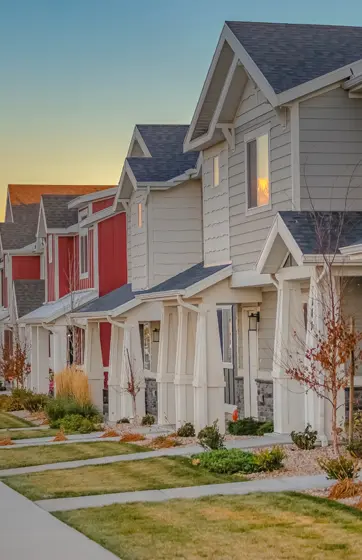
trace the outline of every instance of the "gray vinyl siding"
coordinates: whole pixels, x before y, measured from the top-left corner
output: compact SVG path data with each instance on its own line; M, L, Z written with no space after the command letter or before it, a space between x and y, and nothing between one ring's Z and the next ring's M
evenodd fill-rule
M350 99L347 92L342 89L338 88L300 103L300 154L301 176L301 210L310 209L311 205L318 210L343 210L346 203L346 208L352 210L362 210L362 192L361 188L362 180L362 106L361 99Z
M228 147L226 141L203 152L203 201L204 239L204 260L206 265L218 264L230 262L229 218L228 170ZM219 155L220 177L220 182L218 186L213 187L213 167L214 157Z
M254 269L275 215L279 210L292 210L291 147L290 122L288 112L285 128L281 123L275 112L261 92L248 81L237 114L235 125L235 151L229 150L229 167L228 171L230 218L230 253L234 271L244 271ZM271 195L272 208L253 215L246 216L246 194L244 144L244 135L266 124L270 124L270 159Z
M202 261L202 214L201 181L190 181L177 187L172 188L166 191L154 191L150 193L147 204L149 267L149 288L173 276Z
M277 291L271 291L269 292L263 292L263 300L260 309L260 320L258 333L259 345L259 370L266 371L272 371L273 363L274 340L275 334L277 300Z
M133 209L129 208L126 214L127 226L127 265L128 283L132 283L132 222L131 224L132 220L131 214L132 210Z
M145 202L146 198L146 194L141 191L132 195L131 204L131 236L132 258L132 289L135 291L149 288L147 279L148 271L147 236L147 215ZM142 203L142 227L138 228L138 203Z

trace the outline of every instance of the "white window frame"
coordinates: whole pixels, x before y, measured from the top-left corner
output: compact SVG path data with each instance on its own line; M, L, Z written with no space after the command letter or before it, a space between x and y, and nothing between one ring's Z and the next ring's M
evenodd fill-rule
M88 231L87 227L79 230L79 271L81 280L89 278L89 244ZM78 215L80 223L83 220L88 217L89 211L88 207L80 210ZM84 257L83 252L83 248L85 242L86 246L86 263L84 269L82 266L82 262Z
M52 264L53 260L53 235L51 234L49 234L48 239L48 263L51 264Z
M252 215L267 211L272 208L272 198L271 177L270 136L270 132L271 124L269 123L265 125L253 130L248 133L244 135L244 155L245 177L245 198L246 202L245 213L247 215ZM248 173L248 161L247 152L248 144L252 141L264 135L268 135L268 170L269 192L269 200L268 204L263 205L249 208L249 196Z
M216 188L220 186L220 154L216 154L212 159L212 188Z
M223 351L223 347L220 340L221 351L222 357L222 367L225 369L233 369L234 365L233 357L234 353L233 343L234 345L233 336L233 313L232 304L226 304L222 305L216 305L217 311L221 310L221 311L225 310L230 311L231 319L231 361L229 362L225 362L224 360Z
M137 221L138 227L140 230L143 226L143 207L142 202L138 202L137 209Z

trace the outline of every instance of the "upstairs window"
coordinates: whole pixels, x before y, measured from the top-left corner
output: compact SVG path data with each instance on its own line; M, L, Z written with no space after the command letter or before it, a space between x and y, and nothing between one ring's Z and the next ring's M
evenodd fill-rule
M269 166L269 133L256 131L246 136L246 165L247 187L247 208L251 209L270 205L270 189Z
M53 235L49 235L48 238L48 262L50 265L53 261Z
M82 230L79 235L79 249L80 271L80 278L88 278L88 230Z
M215 187L219 186L220 182L220 162L219 157L218 155L213 158L213 187Z
M233 359L233 330L232 309L232 305L227 305L223 306L218 306L217 311L217 315L221 347L222 359L224 367L232 367Z

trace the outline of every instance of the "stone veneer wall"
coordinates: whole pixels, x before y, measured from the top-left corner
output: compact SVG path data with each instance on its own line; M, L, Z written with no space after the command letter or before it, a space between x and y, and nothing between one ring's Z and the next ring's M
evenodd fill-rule
M242 377L238 377L236 378L235 379L235 404L236 404L239 415L240 418L244 418L245 413L244 402L244 378Z
M145 378L145 406L146 414L151 414L157 418L158 411L157 406L157 384L156 379L150 378Z
M256 380L257 386L257 401L258 415L258 419L264 421L273 420L273 380Z

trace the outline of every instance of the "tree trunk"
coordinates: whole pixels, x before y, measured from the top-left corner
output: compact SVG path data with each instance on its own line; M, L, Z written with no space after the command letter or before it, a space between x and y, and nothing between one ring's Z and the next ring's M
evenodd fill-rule
M134 422L136 422L137 418L136 400L136 395L134 394L132 394L132 407Z
M337 416L337 406L338 408L337 399L337 390L333 390L332 393L332 428L333 446L333 450L336 455L340 454L339 453L338 437Z

